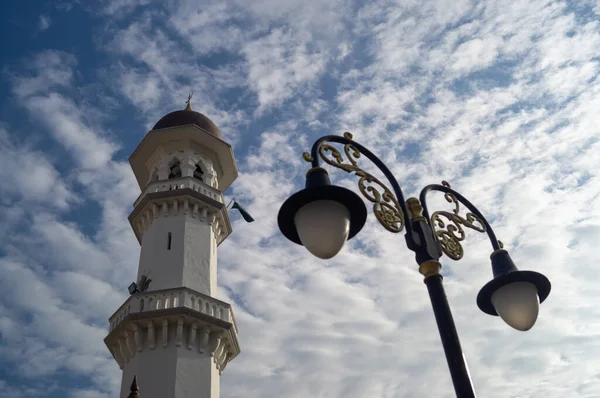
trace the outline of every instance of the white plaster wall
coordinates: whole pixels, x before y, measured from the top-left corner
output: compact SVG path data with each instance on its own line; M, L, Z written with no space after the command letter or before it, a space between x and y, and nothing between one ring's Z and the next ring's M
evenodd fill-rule
M143 352L139 353L126 364L123 370L122 384L120 398L126 398L130 392L130 388L134 375L137 376L138 384L140 388L140 395L145 398L167 398L174 397L174 390L176 383L176 377L177 351L172 347L164 348L157 344L157 346L153 351L146 348Z
M174 398L219 398L220 376L212 357L205 355L199 358L195 350L189 350L179 347L177 364L175 392Z
M142 274L149 276L152 281L149 286L148 291L180 287L182 286L183 268L182 270L184 251L183 245L185 233L185 214L164 217L161 216L155 219L145 232L142 239L137 281L139 281ZM168 233L171 232L171 249L168 251Z
M181 214L180 215L158 216L143 234L137 282L143 274L152 279L148 291L185 286L207 295L215 294L217 285L216 252L216 240L211 227L206 220ZM179 161L181 165L182 177L192 177L197 164L203 171L203 182L215 188L218 186L217 175L211 157L199 150L200 146L194 141L172 141L156 150L154 160L148 165L151 177L156 173L159 180L168 180L169 168L174 161ZM169 231L171 235L171 250L167 249Z
M217 287L217 257L215 248L216 240L212 228L207 222L203 222L199 219L188 217L185 224L183 278L182 285L207 295L215 296Z
M144 398L219 398L220 376L213 359L207 352L199 353L197 343L193 345L192 349L188 349L188 330L184 327L182 337L182 343L178 348L175 340L177 324L170 324L168 332L168 347L162 347L162 332L160 327L156 327L156 348L149 349L147 339L144 335L144 350L138 353L124 366L120 398L126 398L130 391L130 386L134 376L137 376L140 394ZM200 338L198 333L196 339Z
M212 227L207 221L189 214L177 214L179 215L160 216L152 223L143 235L137 281L145 273L152 281L149 286L148 291L172 288L187 287L207 295L216 295L217 281L217 267L216 240ZM171 250L168 249L168 236L171 232Z
M211 376L211 387L210 394L211 392L210 398L220 398L220 377L221 377L217 369L216 370L216 366L213 361L212 363Z

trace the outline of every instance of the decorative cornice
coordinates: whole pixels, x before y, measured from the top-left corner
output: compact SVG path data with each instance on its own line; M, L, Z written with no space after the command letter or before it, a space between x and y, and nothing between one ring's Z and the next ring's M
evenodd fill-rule
M135 313L127 315L117 328L113 329L105 339L105 343L122 370L130 362L132 358L147 349L151 350L156 349L155 338L158 329L160 340L160 349L172 348L192 350L195 346L197 355L211 357L220 373L228 362L236 357L240 351L237 339L237 333L232 324L186 308L173 308L173 309L150 311L142 313ZM131 345L131 334L132 330L136 341L136 348ZM176 333L174 335L169 332L171 325L175 326ZM148 342L145 344L137 345L137 341Z
M168 217L181 214L189 215L211 225L218 246L232 231L231 225L226 207L223 203L215 200L189 188L179 188L174 190L154 192L145 194L141 201L139 202L131 213L128 218L138 240L141 244L142 237L149 226L159 217Z

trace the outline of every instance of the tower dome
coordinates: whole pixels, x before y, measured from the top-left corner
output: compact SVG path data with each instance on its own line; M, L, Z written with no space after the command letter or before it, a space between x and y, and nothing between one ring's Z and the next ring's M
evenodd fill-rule
M215 123L206 116L198 112L192 110L190 103L189 98L185 109L172 112L162 117L154 126L151 130L156 130L187 125L194 125L201 128L219 139L224 140L223 136Z

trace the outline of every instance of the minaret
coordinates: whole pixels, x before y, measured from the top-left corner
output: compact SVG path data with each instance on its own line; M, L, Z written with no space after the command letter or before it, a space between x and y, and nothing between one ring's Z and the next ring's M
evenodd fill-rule
M189 97L185 110L172 112L160 119L135 150L129 160L142 192L135 202L129 220L141 247L137 281L130 286L130 296L110 318L109 334L105 339L106 345L123 371L120 398L129 396L131 380L135 377L144 398L219 398L220 373L240 351L237 338L237 329L230 304L216 299L217 285L217 247L231 232L231 226L222 194L238 176L231 146L224 139L216 125L207 117L192 110Z

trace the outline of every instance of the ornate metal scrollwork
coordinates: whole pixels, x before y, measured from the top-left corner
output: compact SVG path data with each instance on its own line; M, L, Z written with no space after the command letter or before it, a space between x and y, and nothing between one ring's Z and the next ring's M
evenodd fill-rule
M304 152L302 155L302 156L305 161L310 163L314 161L314 160L310 155L308 152Z
M357 161L361 154L359 150L351 144L344 144L344 153L347 161L337 148L327 143L323 143L319 148L319 155L323 161L332 166L343 170L348 173L354 173L359 177L358 186L361 193L368 200L373 203L373 211L377 219L383 227L392 232L397 233L402 231L404 227L404 214L400 205L397 199L390 189L378 179L358 166ZM308 153L304 153L303 157L305 161L310 162L314 160ZM352 134L347 132L343 136L347 139L352 140Z
M459 200L451 193L447 192L444 197L449 203L453 203L455 207L452 212L444 211L437 211L433 213L431 217L432 229L441 246L444 253L453 260L458 260L463 257L464 251L460 242L465 239L465 233L463 226L479 232L486 232L486 228L484 222L476 215L470 212L466 213L466 219L459 215L460 209ZM442 185L449 187L451 185L444 181ZM442 218L447 220L446 222Z

